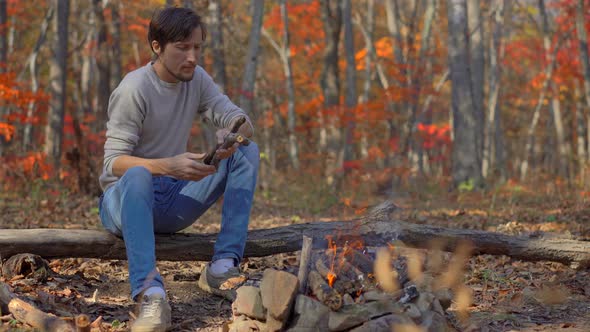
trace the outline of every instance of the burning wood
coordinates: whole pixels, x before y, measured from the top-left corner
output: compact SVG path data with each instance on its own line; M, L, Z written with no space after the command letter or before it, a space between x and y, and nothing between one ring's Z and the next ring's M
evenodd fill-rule
M450 289L441 289L433 291L433 278L427 278L420 273L422 266L418 258L406 259L407 252L391 247L379 250L374 254L365 255L358 248L345 244L339 248L330 240L331 247L326 250L315 250L309 254L302 250L300 268L307 268L306 257L311 257L307 281L308 288L301 288L299 294L289 294L283 289L267 289L260 288L260 295L263 308L249 312L245 309L255 307L250 296L239 297L234 304L237 308L234 314L240 313L231 325L229 332L236 332L245 326L256 326L263 330L276 331L284 329L293 330L349 331L391 331L392 326L412 326L425 331L452 331L445 317L445 311L448 307L452 294L446 295L439 301L439 294L446 294ZM284 313L281 317L289 317L279 321L266 315L266 322L259 320L261 310L270 312L270 307L263 304L278 296L294 301L291 314ZM459 255L453 265L457 265L467 256ZM408 269L416 279L408 281ZM414 265L410 269L407 265L410 260ZM248 294L245 289L237 294ZM250 293L255 291L249 288Z
M317 298L321 302L327 306L334 311L338 310L342 305L342 296L335 290L329 286L321 275L316 271L311 271L308 277L309 285L313 293Z

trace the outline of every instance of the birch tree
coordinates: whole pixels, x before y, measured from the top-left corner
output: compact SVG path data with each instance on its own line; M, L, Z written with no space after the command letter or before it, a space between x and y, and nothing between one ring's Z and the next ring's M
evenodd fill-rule
M338 62L339 58L338 53L338 49L342 24L342 13L340 1L334 0L321 0L320 2L324 33L325 35L325 46L323 56L323 65L321 74L320 83L324 100L324 109L329 110L334 110L338 107L340 99L340 84ZM332 184L334 180L334 173L338 164L339 166L338 158L339 147L341 143L341 132L336 126L334 118L325 119L322 111L319 112L320 132L319 145L320 153L325 152L326 154L324 169L327 183Z
M482 159L484 125L485 121L483 108L484 90L484 68L485 64L484 53L484 31L482 23L482 17L480 4L480 0L468 0L467 5L468 9L469 53L469 67L471 78L471 87L473 98L473 103L475 114L476 136L478 147L478 159Z
M120 0L111 0L108 4L112 14L111 31L110 35L111 39L110 58L111 69L110 76L110 91L113 91L118 85L123 76L121 52L121 18L120 14L121 6Z
M59 167L62 146L66 95L66 83L67 73L66 68L68 52L68 30L69 8L69 0L53 0L53 5L56 9L56 13L53 20L53 30L54 32L52 48L53 52L50 62L50 84L49 88L51 96L49 104L49 108L47 124L45 134L45 140L44 151L47 156L51 158L56 168Z
M254 93L256 77L257 61L259 55L260 37L263 20L264 10L264 0L252 0L251 4L252 8L252 20L245 66L240 97L240 106L245 112L249 114L253 111L254 99Z
M452 151L452 171L453 183L455 187L465 183L478 187L481 183L481 165L478 161L478 149L476 135L477 128L471 89L471 82L468 65L469 61L469 55L467 17L467 5L466 0L449 0L447 4L449 33L448 53L449 51L450 74L452 85L452 105L453 135L454 139Z
M578 41L580 52L580 60L582 68L583 85L583 94L587 110L590 109L590 63L588 51L588 39L585 27L586 26L585 19L586 8L585 7L584 0L578 0L576 11L576 28ZM586 120L588 132L590 133L590 113L588 113L587 120ZM590 158L590 152L586 155ZM590 144L590 139L588 139L588 144Z
M282 53L283 55L283 64L285 75L286 85L288 96L288 119L287 124L289 136L288 152L291 163L294 169L299 169L299 162L297 140L295 134L295 124L296 120L295 107L295 90L293 78L291 59L289 28L288 9L287 11L286 0L280 0L280 6L281 16L283 23L283 40L284 40Z
M347 116L344 139L344 146L343 167L345 172L347 172L346 162L353 160L354 142L354 131L355 127L354 110L357 104L357 100L356 83L357 85L356 70L355 53L354 38L352 22L352 17L351 0L344 0L342 10L344 34L344 46L346 62L346 87L345 104L347 112L351 112Z
M110 95L110 70L109 48L107 44L108 31L103 12L104 4L102 0L93 0L93 5L96 28L96 34L95 39L96 43L95 50L95 57L97 69L96 100L97 99L95 111L97 115L97 121L98 128L104 127L107 119L107 112L108 102Z

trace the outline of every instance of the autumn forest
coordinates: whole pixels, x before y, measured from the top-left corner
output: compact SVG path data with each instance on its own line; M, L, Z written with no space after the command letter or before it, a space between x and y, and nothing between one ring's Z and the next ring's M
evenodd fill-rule
M193 8L206 22L207 35L199 62L223 92L252 118L261 161L250 230L292 226L313 221L336 221L360 217L382 201L393 201L397 209L391 216L412 224L528 236L549 233L583 243L590 239L590 59L588 41L590 30L590 0L147 0L0 0L0 228L101 229L96 202L101 193L98 178L102 170L109 97L125 75L155 59L147 39L147 28L155 9L172 6ZM534 324L550 331L565 324L583 331L590 321L574 309L573 298L590 308L590 288L583 285L588 276L587 265L552 257L496 251L476 243L475 250L465 257L464 285L454 289L465 300L453 299L453 321L458 331L487 325L494 332ZM100 291L125 272L124 261L85 260L54 259L50 268L62 275L111 273L110 282L97 277L91 281ZM188 310L186 316L172 316L178 329L192 314L206 318L188 322L187 329L220 327L232 312L228 303L214 310L215 301L203 300L211 308L198 311L177 298L174 307ZM112 290L89 316L114 331L128 328L125 306L113 299L129 290ZM215 128L200 119L194 121L187 151L199 153L210 151L216 145ZM189 230L197 234L219 231L218 204ZM184 300L180 275L190 277L192 266L166 262L176 274L168 276L174 293ZM250 269L294 263L284 250L248 263ZM70 295L44 285L45 294L66 299L72 317L86 309ZM528 322L525 313L497 308L523 305L529 300L537 304ZM0 309L0 325L29 326L12 315L3 321ZM92 296L92 289L69 288L83 298ZM411 246L426 248L429 235ZM542 318L548 307L560 315ZM23 294L38 293L38 288L20 289ZM1 276L0 283L15 281ZM560 297L558 304L546 299Z

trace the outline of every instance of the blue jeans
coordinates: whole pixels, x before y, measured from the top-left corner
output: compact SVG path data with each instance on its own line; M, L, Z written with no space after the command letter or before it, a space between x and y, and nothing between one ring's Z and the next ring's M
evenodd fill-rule
M129 267L129 276L133 298L149 287L155 286L164 287L162 278L156 268L155 245L155 233L171 234L188 227L224 194L220 232L215 243L213 260L224 258L233 258L238 262L242 259L246 241L250 214L257 178L259 163L259 150L254 142L247 146L242 146L229 158L221 161L216 173L198 181L179 180L164 176L153 177L145 167L135 167L128 169L118 181L106 190L100 200L99 207L101 221L106 230L124 239Z

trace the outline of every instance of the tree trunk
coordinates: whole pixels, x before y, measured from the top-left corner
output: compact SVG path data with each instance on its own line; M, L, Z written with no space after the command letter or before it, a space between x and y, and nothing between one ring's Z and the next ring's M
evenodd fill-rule
M280 3L281 15L283 23L283 38L284 42L282 51L281 51L286 82L286 87L288 95L288 118L287 122L288 132L288 141L289 143L288 152L292 167L297 170L300 168L297 140L295 133L296 114L295 111L295 90L294 83L291 60L290 43L290 36L288 22L288 14L286 0L281 0Z
M93 0L94 12L96 28L96 36L95 57L97 69L96 100L97 99L95 112L97 115L95 125L96 123L96 132L99 132L105 126L107 119L107 110L110 93L110 70L109 47L107 44L107 28L103 12L103 0Z
M481 163L483 152L484 127L485 119L483 107L484 103L484 69L485 65L484 50L484 31L480 4L480 0L468 0L467 6L468 10L469 52L470 57L469 62L469 66L471 77L471 87L473 98L476 132L477 148L479 163Z
M222 21L223 17L221 3L219 0L210 0L208 6L207 25L208 35L209 35L213 61L212 70L212 77L222 93L228 94L226 83L225 55L224 51ZM205 150L209 151L214 148L217 143L216 134L215 135L216 129L210 122L203 122L201 127ZM185 1L185 7L188 6ZM202 62L200 65L203 66Z
M373 43L375 24L375 0L367 0L366 31L363 31L363 24L360 19L360 14L355 21L359 27L365 39L365 47L367 50L367 54L365 57L365 74L363 88L363 92L360 97L359 102L362 104L367 104L370 98L370 93L372 82L372 71L371 67L376 60L375 51ZM363 124L363 127L361 131L360 149L360 155L363 159L368 157L368 147L369 145L367 135L370 127L368 122ZM363 107L364 118L367 119L368 113L367 106Z
M435 16L437 7L437 0L426 0L426 6L422 26L422 30L420 34L421 38L421 42L420 47L416 61L417 67L423 70L417 70L415 76L412 80L412 87L413 101L411 106L408 133L408 138L406 141L403 151L407 151L411 149L412 154L421 154L422 148L414 145L413 133L418 121L423 121L417 118L419 105L420 105L420 97L422 89L422 83L425 72L422 68L426 67L424 59L429 46L433 20Z
M333 184L335 172L338 162L338 153L341 142L341 131L337 127L336 116L330 116L324 117L324 111L332 112L336 115L340 99L340 83L338 63L339 58L338 52L342 22L342 11L339 1L331 0L320 0L321 14L325 36L325 47L323 57L323 66L321 74L320 83L324 99L324 110L320 111L319 117L321 129L326 131L320 134L321 138L324 134L327 141L323 142L320 138L320 149L326 149L319 152L325 152L324 165L323 164L327 185Z
M552 52L548 54L547 63L545 70L545 78L542 85L537 103L533 113L533 117L527 133L526 142L523 153L523 158L520 167L520 179L523 180L526 178L528 171L528 160L533 151L535 137L534 133L540 117L540 111L543 105L548 88L549 87L556 61L556 55L564 38L561 38L556 44Z
M7 35L8 20L7 19L7 0L0 0L0 73L3 73L7 71L7 54L8 50ZM0 113L0 117L3 115Z
M48 29L50 23L54 14L54 8L50 6L41 25L39 36L31 54L27 59L27 63L29 68L31 83L31 89L34 94L38 91L37 70L37 57L43 44L45 43ZM30 148L32 148L33 140L33 116L36 104L34 101L30 101L28 106L27 113L27 120L25 124L23 135L23 151L26 151Z
M479 187L482 181L481 176L481 164L478 158L477 123L477 117L474 110L469 69L467 14L466 0L449 0L448 5L449 39L449 51L450 73L452 84L452 102L453 134L454 138L452 154L452 169L453 183L455 187L465 183L473 187Z
M347 163L353 160L354 145L355 115L355 110L357 103L357 96L356 87L357 83L354 38L352 19L352 15L351 0L344 0L342 10L344 34L344 46L346 62L346 87L345 104L346 108L345 121L345 132L343 144L343 162L342 167L346 175L350 170Z
M0 0L0 73L6 72L7 62L7 25L7 0ZM3 154L4 146L6 142L4 136L0 134L0 158ZM0 124L4 121L4 116L6 112L6 108L5 105L0 105Z
M63 134L66 94L67 63L68 49L68 28L69 6L69 0L54 0L53 5L56 9L56 14L53 21L53 27L55 32L53 43L53 55L50 61L50 87L51 97L49 105L48 119L45 134L45 139L44 152L50 158L57 169L60 163Z
M585 115L583 103L583 98L579 82L578 80L574 80L574 93L576 104L576 109L575 107L576 115L574 120L573 120L576 133L576 157L578 170L580 177L580 183L585 185L586 179L586 168L585 166L587 158L586 153Z
M222 23L223 15L220 0L210 0L208 7L208 32L210 35L210 39L213 56L213 67L212 76L214 80L223 92L227 94L226 87L227 84L225 62L225 55L223 45L223 36Z
M240 105L243 110L252 117L254 101L254 93L256 77L256 72L258 60L260 41L260 35L263 21L264 7L264 0L252 0L252 23L249 40L244 74L242 84L242 90L240 94Z
M482 165L482 173L483 177L487 177L494 171L494 152L497 147L494 144L495 130L495 123L500 116L499 112L498 101L500 91L501 77L501 67L499 63L503 57L503 49L504 41L503 37L504 15L504 0L496 0L493 7L495 11L493 19L493 34L490 42L489 61L490 59L489 88L486 123L484 131L485 134L484 143Z
M588 52L588 48L587 35L585 27L585 11L584 0L578 0L576 14L576 28L578 40L580 51L580 61L582 65L583 74L584 82L584 94L586 102L588 108L590 108L590 62Z
M444 250L453 251L457 244L467 240L473 242L475 254L507 255L513 258L530 261L545 260L584 267L590 266L590 242L556 238L532 238L524 236L514 236L477 230L443 228L438 226L405 223L384 216L380 217L348 221L320 222L292 225L268 229L253 230L249 232L244 257L257 257L301 250L302 235L313 238L314 248L327 248L326 236L338 234L339 245L343 245L345 241L363 240L365 246L375 247L386 246L394 241L400 241L409 246L428 249L433 241L442 241L445 245ZM5 258L20 253L36 254L46 258L80 257L110 259L126 259L124 241L104 231L92 230L60 229L1 229L0 234L0 255ZM156 250L158 259L175 261L190 260L211 260L213 248L217 234L194 234L181 233L172 235L156 235Z
M112 41L110 57L111 68L110 79L110 91L113 91L117 87L123 76L121 52L121 18L120 14L121 6L120 0L112 0L108 3L112 13L111 32L111 41Z

